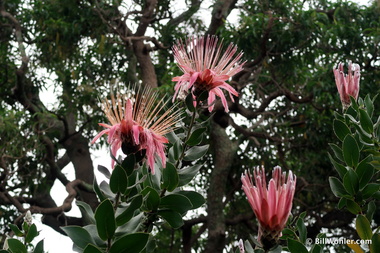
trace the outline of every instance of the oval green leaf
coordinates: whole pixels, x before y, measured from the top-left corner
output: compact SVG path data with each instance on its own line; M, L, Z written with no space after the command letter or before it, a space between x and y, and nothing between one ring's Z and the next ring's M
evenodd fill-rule
M187 161L194 161L202 157L206 154L209 147L209 145L204 145L202 146L195 146L191 148L185 152L184 160Z
M126 171L120 166L118 164L114 169L111 175L109 183L110 188L113 193L124 193L127 188L128 184L128 180Z
M144 197L144 206L147 212L148 211L156 211L160 203L160 198L158 193L156 190L149 186L148 186L143 190L142 189L141 193Z
M11 239L7 239L8 246L12 253L27 253L27 250L24 244L18 240L17 239L9 238Z
M83 249L90 243L95 244L93 239L87 230L79 226L68 226L64 227L61 227L61 228L71 239L75 245L82 249Z
M356 229L358 234L361 239L366 240L371 239L372 235L372 230L370 226L370 224L366 217L363 215L358 215L356 219Z
M333 124L333 128L335 133L339 140L343 141L346 136L351 133L350 129L348 127L343 121L335 119Z
M361 212L362 211L359 205L355 202L349 199L347 199L346 202L346 206L348 210L349 211L353 214L355 214L355 215Z
M308 253L308 251L304 245L300 242L289 238L287 239L288 247L289 251L292 253Z
M197 192L193 191L180 191L179 194L186 196L190 201L193 207L192 208L192 209L196 209L202 206L205 202L205 200L203 196Z
M80 210L87 225L88 224L95 224L94 214L93 211L90 206L86 203L82 201L76 201L76 204Z
M372 184L368 184L363 188L362 193L362 195L363 199L367 199L371 197L376 193L379 191L380 187L380 185L375 183L370 183Z
M372 156L368 156L368 157L364 159L359 163L357 167L356 172L359 178L359 188L362 189L366 186L373 176L374 174L374 170L373 166L369 163L372 159Z
M349 168L343 179L343 183L344 187L349 194L353 196L358 192L359 188L359 179L356 173L353 169Z
M194 130L189 138L186 142L187 145L192 146L199 145L201 142L203 138L203 134L206 130L206 128L199 128L195 130Z
M178 187L186 185L193 179L203 165L199 164L192 166L182 169L178 171L179 181Z
M105 199L97 208L95 212L95 215L96 225L99 237L103 240L111 239L113 236L115 232L116 226L115 216L113 206L110 200L109 199Z
M345 189L342 183L338 178L334 177L329 177L329 181L331 189L334 195L338 197L342 197L349 196L348 192Z
M35 224L32 224L29 228L29 229L25 238L26 243L30 243L37 235L38 237L39 232L38 234L37 228Z
M92 244L88 244L84 250L83 253L103 253L99 248Z
M174 165L168 162L166 164L166 168L163 169L163 179L162 188L165 188L170 192L174 190L175 190L179 183L179 177L176 169Z
M33 253L44 253L44 241L42 240L40 240L36 245L34 249Z
M181 227L184 223L181 215L177 212L170 210L159 210L158 213L158 215L162 217L172 228L177 229Z
M366 111L362 109L359 109L360 119L360 123L362 127L363 130L370 134L372 134L374 129L372 120L371 119Z
M116 222L118 226L122 226L121 225L126 223L127 222L132 218L135 211L141 207L143 200L142 195L138 195L137 197L133 198L133 199L130 204L126 210L116 217Z
M343 156L346 163L346 164L352 168L356 167L358 163L360 154L358 145L355 139L351 135L347 135L344 140L343 143L343 149L342 147L343 152Z
M177 212L181 214L185 213L193 208L193 206L191 202L188 198L183 195L177 194L171 194L165 196L161 198L161 201L159 207L161 209L166 209L166 208Z
M148 242L149 234L143 233L135 233L133 234L129 234L122 237L113 243L111 247L109 252L112 253L129 253L133 252L134 253L138 253L142 251L146 246L147 242Z
M380 234L377 233L373 235L371 239L370 252L371 253L376 253L380 252Z

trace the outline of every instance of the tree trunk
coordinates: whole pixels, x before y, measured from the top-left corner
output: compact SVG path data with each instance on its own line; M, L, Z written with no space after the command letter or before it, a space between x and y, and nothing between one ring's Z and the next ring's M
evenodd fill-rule
M72 163L75 169L75 173L76 179L79 179L89 184L93 184L94 178L94 170L92 161L89 150L88 140L78 133L76 133L66 140L63 144ZM79 199L89 204L94 210L98 205L98 201L95 193L81 191Z
M227 179L232 162L236 152L236 145L229 138L226 133L224 128L223 128L212 120L212 130L210 134L210 141L212 145L211 149L213 154L214 167L210 177L210 185L208 190L207 201L208 225L208 239L205 252L222 253L225 245L225 217L223 212L224 206L223 199L225 195Z

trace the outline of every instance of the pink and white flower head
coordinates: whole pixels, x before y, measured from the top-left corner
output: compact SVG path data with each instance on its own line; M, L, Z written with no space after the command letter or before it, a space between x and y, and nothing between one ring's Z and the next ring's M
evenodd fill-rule
M108 135L107 141L111 147L111 154L115 157L120 147L126 155L139 152L146 156L148 165L153 175L154 171L155 158L159 157L164 168L166 165L165 144L169 141L164 135L174 130L174 125L179 121L180 111L175 110L174 106L163 112L166 103L163 99L157 100L158 93L154 93L151 88L146 88L141 91L140 89L136 91L134 95L130 93L124 96L117 94L116 98L111 93L111 104L107 99L103 103L103 110L111 124L99 123L99 125L105 127L106 129L97 134L91 142L92 144L104 134ZM112 160L112 169L116 161Z
M196 98L204 91L208 92L207 106L210 112L213 110L216 98L216 96L220 97L226 112L230 111L223 90L227 91L232 101L234 101L233 96L238 96L238 92L225 82L243 69L241 60L243 53L241 52L236 55L238 48L231 43L223 53L222 50L222 43L218 43L218 38L215 36L208 36L206 37L191 37L185 45L182 40L178 40L176 45L173 46L173 53L177 64L184 74L173 78L172 81L176 81L174 99L178 96L182 96L182 93L187 93L191 92L194 100L194 105L196 105Z
M243 189L248 199L248 201L256 216L259 222L258 240L262 243L263 247L268 249L277 244L278 239L281 235L281 233L285 226L291 211L292 205L296 184L296 177L290 170L286 179L286 172L282 172L280 167L276 166L272 172L272 176L267 187L265 172L264 167L257 167L254 171L253 179L249 172L245 171L241 178L243 186Z
M339 63L337 68L333 69L336 84L340 97L342 104L344 109L347 109L351 105L350 96L351 96L357 100L359 92L360 72L360 65L356 64L349 61L348 68L348 75L344 74L343 63Z

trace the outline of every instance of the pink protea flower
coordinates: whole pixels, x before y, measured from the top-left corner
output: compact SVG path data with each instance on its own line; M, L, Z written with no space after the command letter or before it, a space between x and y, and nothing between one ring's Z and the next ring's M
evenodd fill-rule
M215 36L207 36L207 38L203 37L197 38L192 38L187 41L187 44L183 44L182 40L178 40L176 45L173 46L173 53L178 66L185 73L181 76L174 77L171 81L176 81L174 99L181 93L192 93L195 105L196 98L204 91L208 92L208 97L207 102L209 111L213 111L216 96L220 97L226 112L229 111L226 99L222 89L227 91L232 101L234 101L233 96L238 96L238 93L235 89L225 82L231 77L242 70L243 63L241 63L242 51L235 56L238 49L231 43L222 54L222 43L218 43L218 38Z
M350 100L350 96L354 97L356 101L359 93L360 71L360 65L356 64L349 61L348 68L348 75L344 74L343 68L344 64L343 63L339 63L337 68L333 69L336 84L340 97L342 104L344 109L346 109L350 106L351 102Z
M116 98L111 94L111 104L107 99L103 103L103 110L111 124L98 123L106 129L97 134L91 142L92 144L104 134L108 135L107 141L111 147L111 154L115 157L118 150L121 148L126 155L140 151L147 159L147 163L153 175L154 171L155 158L159 157L164 168L166 165L165 144L169 142L163 135L172 131L175 124L179 121L180 111L176 111L173 106L167 110L161 115L159 115L164 109L166 103L163 100L157 101L157 93L155 93L149 88L136 91L134 96L130 94L123 97L119 93ZM114 167L115 161L112 159L112 168Z
M267 186L264 167L258 167L254 170L253 183L251 174L246 171L241 178L244 192L246 193L248 200L259 222L258 240L262 243L263 247L268 249L277 244L278 239L281 235L281 233L285 226L291 211L296 183L296 176L290 171L286 181L286 173L281 171L281 167L277 166L272 170L272 178L269 182L268 189Z

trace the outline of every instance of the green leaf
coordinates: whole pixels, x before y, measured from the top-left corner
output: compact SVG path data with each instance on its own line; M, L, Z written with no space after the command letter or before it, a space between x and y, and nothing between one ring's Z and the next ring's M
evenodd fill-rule
M7 241L9 249L12 253L27 253L27 250L24 244L18 240L17 239L9 238Z
M331 189L334 195L338 197L342 197L349 196L348 192L345 189L342 183L338 178L334 177L329 177L329 181Z
M125 171L121 166L117 165L116 165L111 175L109 183L110 188L113 193L123 193L126 191L128 183L128 180L127 175Z
M149 238L148 242L146 246L145 251L147 253L154 253L156 248L157 248L157 246L156 242L154 238L154 236L150 235Z
M281 239L286 240L288 238L293 238L297 237L296 233L292 229L286 228L284 228L282 232L282 234Z
M36 245L34 249L33 253L44 253L44 240L40 240Z
M351 132L349 128L343 121L335 119L333 124L333 128L335 133L339 140L343 141L345 137L349 134L351 134Z
M330 154L329 152L328 155L329 157L331 162L341 178L343 178L347 171L347 169L341 164L335 161Z
M146 217L143 211L135 216L126 223L125 224L118 227L116 231L117 234L129 234L138 232L142 227Z
M100 203L95 212L96 227L97 227L99 237L103 240L111 239L115 233L116 225L113 206L110 200L109 199L105 199L104 201Z
M343 143L343 153L344 159L347 165L353 168L357 166L359 159L359 148L357 143L355 139L351 135L347 135L344 140Z
M134 170L135 169L136 159L135 155L134 154L130 154L123 160L122 165L121 165L123 169L124 169L127 174L127 176L130 176Z
M11 224L9 224L10 229L13 231L16 236L21 237L25 234L19 229L17 225Z
M358 234L360 238L364 240L371 239L372 235L372 231L369 222L365 216L360 214L360 215L357 216L356 221L356 229Z
M311 253L323 253L323 249L320 245L314 244L311 249L310 252Z
M368 184L363 188L362 193L363 199L367 199L371 197L377 192L379 191L380 187L380 185L375 183L370 183L372 184Z
M142 195L138 195L137 197L133 198L133 199L130 204L126 210L116 217L116 222L118 226L119 226L126 223L127 222L132 218L135 211L141 207L143 200Z
M368 203L368 209L367 207L366 217L369 221L373 219L373 216L376 210L376 205L374 201L372 201Z
M288 247L289 251L292 253L308 253L308 251L304 245L300 242L297 241L290 238L287 239Z
M337 209L341 209L345 207L347 203L347 199L345 198L341 198L338 203L337 207L339 208Z
M87 230L79 226L67 226L65 227L61 227L62 230L68 235L75 245L82 249L86 248L87 245L91 243L94 244L96 244L95 243L93 239Z
M180 138L174 133L176 132L170 132L165 135L167 139L168 139L170 143L174 144L176 142L180 140Z
M192 95L193 97L192 93L190 93L186 96L185 103L187 108L190 112L194 112L195 110L193 98Z
M86 203L82 201L76 201L76 204L79 208L81 212L86 223L87 224L95 224L95 220L93 211L91 207Z
M176 169L174 165L168 162L166 164L166 168L163 169L163 179L162 188L164 188L168 190L170 192L174 190L175 190L179 183L179 177Z
M38 233L37 228L35 224L32 224L29 229L25 238L25 242L28 243L30 243L37 235L38 237Z
M342 149L335 144L329 143L331 144L329 144L334 153L335 157L337 157L340 161L344 162L344 159Z
M380 234L377 233L373 235L371 239L370 249L370 253L379 253L380 251Z
M178 171L179 181L178 187L180 187L188 184L195 176L198 172L203 166L203 164L199 164L192 166L182 169Z
M355 171L350 168L349 168L343 179L343 183L344 187L349 194L353 196L354 195L358 192L359 188L359 179Z
M105 196L109 198L114 199L116 195L116 194L112 192L109 185L106 181L102 181L99 186L100 189Z
M112 253L138 253L142 251L145 248L149 238L149 234L145 233L136 233L132 234L129 234L124 236L120 238L112 244L112 245L109 252Z
M83 227L91 236L95 243L94 245L98 245L96 246L105 248L107 245L105 241L101 239L98 235L96 224L91 224Z
M259 253L255 250L254 250L252 246L248 240L247 239L244 243L244 247L246 252L249 253ZM263 253L265 252L263 251L262 251Z
M361 161L358 165L356 171L357 174L359 179L359 188L362 189L366 186L369 181L370 181L374 174L374 170L373 166L369 163L372 159L372 156L370 155Z
M158 215L162 217L164 220L168 222L168 223L173 229L177 229L181 227L184 223L181 215L177 212L170 210L159 210L158 213Z
M111 175L110 171L105 166L99 165L98 166L98 171L102 173L107 179L109 179Z
M299 235L300 241L303 243L305 243L307 238L307 230L303 220L304 219L298 218L296 224Z
M282 251L282 247L279 245L275 246L275 247L270 249L268 252L269 253L281 253Z
M146 210L147 211L156 211L160 203L160 198L158 193L156 190L149 186L148 186L143 190L142 189L141 193L144 197L144 202Z
M186 142L187 145L191 146L195 146L200 144L203 138L203 134L206 130L206 128L199 128L195 130L194 130L187 141Z
M94 181L93 186L94 190L100 201L102 201L106 199L106 198L103 193L100 189L96 179L96 177L94 177Z
M360 123L364 131L365 131L370 134L372 134L374 129L373 126L373 124L370 117L369 116L367 112L362 109L359 109L360 119Z
M161 198L161 201L159 207L160 209L164 209L166 208L177 212L183 215L184 214L189 210L191 210L193 206L188 198L182 195L178 194L171 194L165 196Z
M345 117L350 119L351 121L355 123L356 122L358 122L354 119L357 117L357 113L356 110L355 110L351 107L349 107L346 112Z
M369 94L367 94L364 100L364 103L366 107L366 110L369 116L372 117L374 109L374 101L373 102L370 98ZM374 99L375 101L376 97L374 97Z
M357 111L359 107L359 106L355 98L351 96L350 95L351 107ZM359 98L359 102L361 100L360 96Z
M102 253L104 252L99 249L99 248L92 244L88 244L84 250L83 253Z
M192 209L196 209L202 206L205 202L205 200L202 195L197 192L193 191L180 191L178 193L187 197L190 201L193 207L192 208Z
M194 161L202 157L206 154L209 147L209 145L206 145L202 146L195 146L191 148L185 152L185 155L183 160L188 161Z
M348 210L352 213L356 215L357 214L361 212L362 211L359 205L355 202L353 200L347 199L346 202L346 206Z

